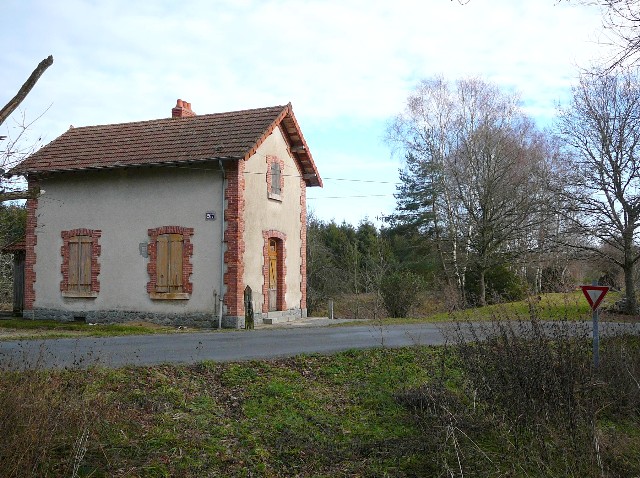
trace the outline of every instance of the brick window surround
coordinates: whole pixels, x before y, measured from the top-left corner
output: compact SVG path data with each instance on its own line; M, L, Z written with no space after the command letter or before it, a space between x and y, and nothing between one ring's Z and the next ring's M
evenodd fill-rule
M149 281L147 284L147 291L151 299L168 300L182 300L189 299L193 289L193 285L189 280L193 270L193 266L191 262L191 257L193 253L193 245L191 242L191 237L194 232L194 228L189 228L177 226L164 226L154 229L148 229L149 240L148 251L149 261L147 265L147 271L149 275ZM182 235L182 292L157 292L157 286L158 281L157 272L157 246L158 236L165 234L177 234Z
M269 243L270 239L276 239L277 261L277 285L276 310L285 310L287 306L285 301L286 289L286 234L276 230L267 230L263 232L264 243L263 248L263 285L262 289L263 297L262 313L269 313L268 293L269 277Z
M61 266L62 280L60 284L60 289L63 297L82 298L93 298L97 297L100 290L100 285L98 278L100 271L100 264L98 261L101 251L99 240L102 231L82 228L65 231L61 231L61 235L63 242L61 249L62 262ZM83 237L90 245L90 254L91 258L90 267L90 284L89 291L81 291L76 288L77 284L70 284L70 252L71 248L70 244L74 239L73 238Z
M268 198L271 199L281 201L284 189L284 168L285 164L284 160L280 159L276 156L270 155L266 155L267 170L266 177ZM279 176L279 188L274 188L273 179L274 181L273 168L279 168L280 173Z

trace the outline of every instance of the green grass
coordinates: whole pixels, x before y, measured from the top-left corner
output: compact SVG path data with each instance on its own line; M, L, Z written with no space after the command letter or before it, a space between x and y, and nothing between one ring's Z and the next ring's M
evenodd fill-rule
M83 336L102 337L107 337L129 335L141 335L159 333L173 333L179 331L174 327L167 327L144 323L134 324L91 325L83 322L65 322L50 320L4 319L0 321L0 340L12 340L32 338L62 338Z
M79 464L79 476L184 477L216 476L235 477L347 477L412 477L451 476L446 467L455 464L456 446L462 454L463 476L570 476L556 473L562 466L568 437L544 430L540 443L547 441L547 463L522 460L526 448L513 449L513 430L500 420L497 409L467 393L461 362L447 349L414 347L395 350L383 349L345 352L332 356L302 356L286 359L224 364L209 362L185 366L130 367L113 370L97 368L81 371L0 373L0 404L0 425L6 447L0 458L6 476L69 476L72 463ZM632 411L627 415L603 414L597 424L607 465L612 469L640 473L640 417ZM49 444L32 455L38 466L10 467L7 460L42 443ZM73 461L76 440L87 429L86 452ZM640 350L640 342L629 341L628 350ZM429 386L434 395L416 394ZM453 476L460 476L453 466Z
M120 466L147 477L166 471L169 476L200 476L205 473L220 476L357 476L365 470L377 477L407 462L406 451L400 444L408 440L418 440L419 434L403 407L394 401L394 393L400 388L418 383L426 378L425 360L430 363L430 353L419 353L409 350L391 353L384 351L350 352L333 357L301 357L270 362L256 362L222 365L206 363L189 367L162 367L155 369L125 369L118 374L93 369L89 381L102 384L99 390L93 388L94 397L109 391L109 401L124 411L119 419L107 426L110 437L124 422L130 429L128 443L120 443ZM97 453L94 469L112 473L105 460ZM137 392L126 391L135 382Z
M482 307L446 312L439 312L431 313L426 316L403 318L386 318L378 319L374 322L386 325L391 325L417 323L435 323L453 321L482 321L519 319L528 320L531 315L531 311L535 310L536 316L543 320L591 320L591 310L582 292L580 290L567 293L552 293L542 294L519 301L489 305ZM609 292L601 305L600 319L604 321L609 320L619 320L620 316L614 316L603 310L620 298L620 292Z

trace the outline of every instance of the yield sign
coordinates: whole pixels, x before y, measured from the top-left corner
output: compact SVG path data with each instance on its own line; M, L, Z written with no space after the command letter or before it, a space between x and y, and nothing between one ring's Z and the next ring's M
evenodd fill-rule
M580 286L592 310L596 310L609 290L609 287L605 286L585 285L584 286Z

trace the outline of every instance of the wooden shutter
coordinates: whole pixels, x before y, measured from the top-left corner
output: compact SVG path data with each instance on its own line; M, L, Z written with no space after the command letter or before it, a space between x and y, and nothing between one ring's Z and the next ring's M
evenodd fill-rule
M74 236L69 239L68 290L78 292L91 292L91 275L92 253L92 245L93 241L91 237L87 236Z
M156 283L156 292L164 293L173 292L182 292L183 288L182 267L183 269L183 236L180 234L163 234L158 236L157 241L156 272L157 276Z
M91 267L92 259L92 238L85 236L80 236L79 259L79 263L80 265L78 274L79 280L79 291L88 293L91 292L91 279L92 271Z
M80 246L77 235L69 239L69 245L68 243L69 251L68 276L68 291L78 291L79 281L79 259L80 255L79 252Z
M156 292L169 292L169 236L168 234L158 235L157 242L156 255L156 269L157 273Z
M183 288L182 268L183 264L183 239L181 234L171 234L169 238L170 259L169 264L169 288L170 292L182 292Z
M281 194L280 184L281 180L281 172L279 162L276 160L271 163L271 193L279 195Z

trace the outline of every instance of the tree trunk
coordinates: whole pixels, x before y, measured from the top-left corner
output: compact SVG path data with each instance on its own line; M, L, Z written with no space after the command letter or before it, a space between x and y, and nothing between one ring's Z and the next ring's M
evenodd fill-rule
M635 314L637 309L635 287L633 254L634 252L633 229L628 228L623 232L624 250L624 263L623 268L625 284L625 295L626 297L625 312L630 315Z
M481 269L479 279L479 305L481 306L485 306L486 304L486 283L485 281L486 271L485 269Z
M631 263L626 263L623 269L624 273L626 302L625 305L625 313L632 315L636 314L637 310L637 305L635 288L634 271L634 264L630 262Z

